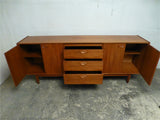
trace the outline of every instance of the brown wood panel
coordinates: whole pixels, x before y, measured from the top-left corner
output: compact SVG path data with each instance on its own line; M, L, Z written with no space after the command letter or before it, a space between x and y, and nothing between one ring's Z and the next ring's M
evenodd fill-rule
M101 49L97 50L99 49L81 49L71 50L65 49L64 52L64 58L67 59L102 59L103 57L103 50Z
M63 62L62 63L63 59L63 44L43 44L42 43L41 48L43 59L45 71L46 73L59 74L63 74L62 64Z
M123 62L127 62L132 63L134 55L124 55Z
M64 61L63 66L64 64L64 71L102 71L103 69L103 62L101 61Z
M104 61L103 59L104 63L104 71L102 72L107 73L114 73L119 72L121 71L122 63L124 55L125 49L125 44L104 44Z
M104 72L103 74L107 75L111 75L114 74L112 75L117 74L139 74L139 72L135 65L133 63L127 62L123 62L120 69L118 71L110 72Z
M140 72L141 67L141 63L143 62L143 60L145 52L146 48L145 50L146 47L141 50L141 54L132 59L133 61L133 63Z
M12 49L5 53L5 55L8 65L10 69L11 74L15 85L16 86L20 83L25 76L26 74L24 61L20 53L20 48L21 47L17 46L13 48Z
M156 68L157 65L159 60L160 54L160 52L153 47L149 45L142 51L142 54L138 57L136 58L134 62L135 64L138 68L141 74L145 80L148 84L149 85L151 85L152 81Z
M144 39L139 36L135 35L82 35L78 36L29 36L24 39L16 44L35 44L52 43L144 43L148 44L149 43L148 41Z
M102 84L103 82L103 75L101 74L64 74L64 84Z

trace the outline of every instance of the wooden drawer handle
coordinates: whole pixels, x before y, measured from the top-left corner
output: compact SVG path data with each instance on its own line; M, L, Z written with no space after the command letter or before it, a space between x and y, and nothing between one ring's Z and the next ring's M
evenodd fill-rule
M81 76L79 77L83 79L87 77L87 75L81 75Z
M81 51L80 50L81 54L84 54L88 52L85 50Z
M85 62L81 62L80 65L84 66L84 65L88 64Z

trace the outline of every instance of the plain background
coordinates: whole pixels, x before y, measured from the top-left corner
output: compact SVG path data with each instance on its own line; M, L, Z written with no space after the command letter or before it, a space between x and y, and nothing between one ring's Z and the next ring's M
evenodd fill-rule
M0 85L10 74L9 69L3 54L10 49L16 45L16 43L25 37L31 35L139 35L150 41L153 46L159 50L160 50L160 0L0 0ZM157 67L160 68L160 61Z

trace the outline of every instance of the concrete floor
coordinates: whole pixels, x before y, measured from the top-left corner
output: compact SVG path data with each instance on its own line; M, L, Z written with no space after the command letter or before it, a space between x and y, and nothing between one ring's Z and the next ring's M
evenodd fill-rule
M40 85L36 84L34 76L28 76L24 78L20 85L16 88L14 85L11 77L3 83L0 87L0 120L63 120L160 120L160 70L156 70L156 71L151 87L148 86L140 75L133 75L128 85L123 77L110 77L104 78L104 81L102 85L89 85L71 86L63 85L63 78L40 78Z

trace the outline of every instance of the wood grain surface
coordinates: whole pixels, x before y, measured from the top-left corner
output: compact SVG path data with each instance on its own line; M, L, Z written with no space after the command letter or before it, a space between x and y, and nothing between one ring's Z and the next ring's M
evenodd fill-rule
M103 50L101 49L82 49L70 50L66 49L65 51L64 49L64 59L102 59L103 57Z
M42 44L41 46L43 59L45 71L46 73L59 74L63 74L63 61L62 63L63 59L63 44Z
M25 67L24 60L21 55L20 52L20 48L21 47L17 46L13 48L7 52L5 54L6 59L11 73L13 80L13 81L16 87L19 83L20 83L25 76L26 75L26 71Z
M64 61L63 67L64 65L64 71L102 71L103 69L103 62L101 61Z
M29 36L25 38L16 44L35 44L52 43L144 43L148 44L150 43L146 40L137 35L83 35L79 36Z
M125 51L125 44L119 44L115 43L117 44L104 44L104 73L112 73L119 72L121 70L122 64L123 59Z
M64 74L64 84L102 84L103 82L103 75L101 74Z

